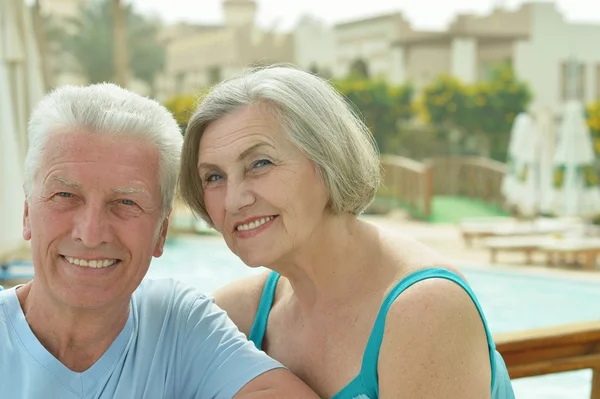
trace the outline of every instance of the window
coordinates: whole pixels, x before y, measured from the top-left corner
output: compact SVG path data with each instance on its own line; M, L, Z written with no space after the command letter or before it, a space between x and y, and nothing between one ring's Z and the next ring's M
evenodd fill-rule
M585 64L581 63L563 62L561 66L561 96L563 100L571 99L585 100Z
M186 75L185 72L178 72L175 78L175 93L180 94L184 92L185 92Z
M356 77L365 78L369 78L369 72L367 64L365 61L361 59L357 59L351 64L350 69L350 75Z
M217 66L210 68L208 72L209 83L212 85L218 83L222 80L221 75L221 69Z
M600 100L600 64L597 64L596 69L596 94L595 92L596 100Z

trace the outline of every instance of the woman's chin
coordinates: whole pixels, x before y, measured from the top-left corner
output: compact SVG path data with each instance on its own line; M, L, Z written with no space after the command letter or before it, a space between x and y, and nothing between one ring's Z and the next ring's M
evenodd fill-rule
M247 266L253 268L266 267L264 266L270 264L270 262L264 255L252 254L238 254L238 256L243 263Z

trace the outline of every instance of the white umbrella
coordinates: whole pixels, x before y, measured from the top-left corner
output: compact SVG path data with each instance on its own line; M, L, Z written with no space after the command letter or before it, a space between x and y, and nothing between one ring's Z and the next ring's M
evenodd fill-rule
M533 185L537 178L537 173L536 160L537 154L536 150L537 134L532 118L526 113L520 113L515 119L511 130L508 154L508 169L504 177L501 188L507 204L518 208L520 212L527 214L532 214L532 207L535 207L535 198L530 197L536 193Z
M535 113L535 120L539 137L539 166L538 173L539 181L538 192L539 210L543 213L547 214L551 212L551 193L553 185L553 165L555 153L556 141L556 132L553 114L550 108L539 108Z
M559 136L554 161L554 183L551 198L551 208L554 214L561 216L571 216L592 217L600 214L600 190L597 185L595 170L595 155L590 133L585 120L583 105L578 101L572 100L566 104L562 122L559 131Z
M24 200L23 187L23 166L27 143L27 121L32 107L40 100L44 93L39 55L32 27L31 14L22 0L0 0L0 144L0 215L0 253L17 248L23 244L21 234L22 216Z

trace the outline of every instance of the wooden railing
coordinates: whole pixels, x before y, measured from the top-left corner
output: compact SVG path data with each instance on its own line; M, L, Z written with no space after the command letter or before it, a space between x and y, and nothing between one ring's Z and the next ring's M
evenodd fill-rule
M432 158L429 161L433 168L434 182L434 191L436 195L442 195L463 196L482 200L500 207L504 207L504 201L501 191L501 186L505 171L505 164L483 157L448 157L444 158Z
M500 334L494 336L498 351L502 354L508 369L511 379L544 375L563 372L589 369L593 369L591 399L600 399L600 321L597 321L512 333Z
M391 155L382 155L381 160L382 166L384 170L383 186L378 195L379 198L383 198L409 206L415 210L423 216L428 217L431 215L433 194L433 171L431 165L415 161L411 159L403 157Z

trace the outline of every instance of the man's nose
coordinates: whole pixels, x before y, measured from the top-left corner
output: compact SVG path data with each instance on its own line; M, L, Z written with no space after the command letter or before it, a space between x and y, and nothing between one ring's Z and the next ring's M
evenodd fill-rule
M80 241L86 248L95 248L110 241L112 233L108 215L104 205L99 203L86 203L75 216L72 233L72 238L76 241Z

